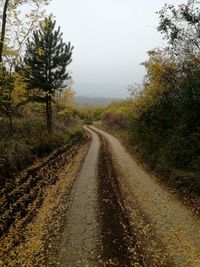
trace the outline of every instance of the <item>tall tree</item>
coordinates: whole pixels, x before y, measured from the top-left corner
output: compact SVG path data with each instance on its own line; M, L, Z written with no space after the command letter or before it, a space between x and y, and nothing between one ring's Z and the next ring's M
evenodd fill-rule
M27 50L25 54L24 61L25 66L24 71L27 81L28 85L33 89L37 89L41 92L45 99L46 107L47 123L47 127L49 131L51 131L52 123L52 99L55 95L55 91L62 88L66 86L66 82L70 77L66 70L67 65L71 64L72 58L72 52L73 48L70 43L67 44L63 42L62 35L60 31L60 27L55 30L55 26L56 22L52 20L49 16L41 25L40 29L34 32L32 40L28 40L27 46Z
M13 74L14 68L19 60L20 56L24 53L24 46L27 39L35 29L37 29L41 20L44 16L45 12L44 5L48 4L50 0L2 0L0 3L0 112L8 117L10 122L10 129L12 129L12 117L14 113L15 108L13 105L14 102L12 98L13 94L14 84ZM21 7L25 6L25 8Z
M169 52L176 56L176 59L181 59L184 65L188 62L188 58L192 58L194 60L199 64L200 63L199 59L200 49L200 8L198 0L188 0L188 4L183 4L176 7L172 5L165 5L159 12L160 21L158 29L163 35L166 40L168 41L167 48Z
M7 20L7 12L9 0L6 0L3 8L2 23L1 31L0 44L0 65L2 64L2 60L3 48L5 37L6 24Z
M0 9L2 10L2 14L0 11L0 26L1 30L0 35L0 64L5 63L12 69L20 55L23 51L24 44L27 39L34 30L38 27L42 17L44 17L45 10L43 5L47 5L51 0L2 0L0 4ZM26 8L23 11L23 6Z
M160 17L160 21L158 30L162 33L167 42L166 50L171 59L176 62L179 72L179 77L182 77L182 82L180 91L181 95L182 102L182 110L185 117L185 121L189 129L196 127L196 130L199 126L199 121L200 111L199 107L200 103L200 64L200 4L199 0L188 0L186 4L182 4L175 8L173 5L165 5L159 13Z

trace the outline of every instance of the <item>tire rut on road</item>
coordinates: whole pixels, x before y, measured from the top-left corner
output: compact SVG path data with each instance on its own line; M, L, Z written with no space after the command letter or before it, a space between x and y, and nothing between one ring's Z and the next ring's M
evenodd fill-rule
M106 140L100 136L101 144L98 167L98 194L100 214L101 228L102 246L103 250L102 259L103 266L124 266L122 267L136 266L136 262L138 266L142 266L142 261L140 257L142 253L141 249L139 249L135 240L135 236L132 231L129 221L129 217L124 206L123 201L118 182L117 175L115 169L113 165L111 156ZM134 249L135 255L133 260L132 253Z
M91 129L97 132L101 135L108 141L114 164L117 168L117 172L120 178L120 182L123 186L127 195L131 198L136 200L138 205L138 209L148 218L149 222L147 229L148 233L148 227L154 229L154 233L164 246L167 253L173 260L173 266L188 267L200 267L200 224L199 220L195 218L190 210L188 209L169 192L159 185L154 178L150 177L133 159L127 152L117 139L111 135L92 126ZM131 220L134 220L135 213L133 211L133 216ZM131 206L129 210L131 211Z
M86 129L90 134L92 138L91 145L80 172L75 183L71 196L71 202L66 217L66 223L62 239L60 258L59 266L75 267L76 266L87 266L91 267L100 266L116 266L120 267L137 266L143 266L140 256L142 253L138 247L131 229L128 216L124 207L114 167L113 166L111 156L107 146L107 141L87 127ZM135 254L133 262L133 250Z

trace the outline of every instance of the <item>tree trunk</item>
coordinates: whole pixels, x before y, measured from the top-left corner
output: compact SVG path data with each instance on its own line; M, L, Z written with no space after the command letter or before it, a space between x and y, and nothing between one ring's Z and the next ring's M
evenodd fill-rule
M49 132L51 132L52 128L52 97L50 94L49 99Z
M49 129L49 106L48 95L47 93L45 98L46 104L46 117L47 129Z
M0 65L2 65L2 57L4 44L5 36L6 24L7 16L7 12L9 0L6 0L4 6L3 12L2 23L1 35L0 40Z
M52 125L52 106L51 95L50 97L47 93L46 96L46 108L47 124L47 128L49 133L51 133Z

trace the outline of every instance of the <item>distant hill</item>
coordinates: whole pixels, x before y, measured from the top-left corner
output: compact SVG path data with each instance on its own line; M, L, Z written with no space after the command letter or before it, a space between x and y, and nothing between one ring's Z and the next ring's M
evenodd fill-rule
M107 83L96 83L92 82L86 83L77 83L75 80L75 84L74 82L73 87L77 95L78 96L82 96L94 98L102 97L107 98L125 98L129 97L129 93L127 89L127 85L116 83L117 84Z
M79 105L83 106L88 105L95 105L104 106L108 105L112 102L118 102L123 100L124 99L115 98L111 98L95 97L89 97L79 96L75 96L75 102Z

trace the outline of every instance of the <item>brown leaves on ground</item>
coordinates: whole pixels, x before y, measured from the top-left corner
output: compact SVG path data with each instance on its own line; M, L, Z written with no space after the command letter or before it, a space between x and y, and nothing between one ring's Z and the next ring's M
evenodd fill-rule
M47 255L54 243L55 246L56 233L60 231L62 224L62 218L63 214L67 208L67 199L71 187L87 150L87 145L78 145L72 148L74 149L68 155L68 159L67 161L64 153L61 158L56 158L55 162L52 166L46 165L47 169L42 171L42 178L44 179L38 181L38 186L36 191L34 187L30 188L30 192L35 191L34 201L30 201L26 208L27 216L21 218L21 210L16 215L15 220L11 225L7 233L3 235L0 241L0 259L1 257L0 266L9 266L7 267L22 266L30 267L35 266L47 266L46 259L49 260L48 266L51 266L51 257ZM29 199L30 195L24 192L22 198ZM32 213L32 217L27 220L27 217ZM51 180L52 176L57 177L53 181ZM45 184L41 185L43 180L46 180ZM40 201L41 205L37 206Z

